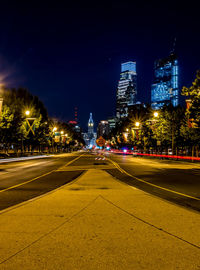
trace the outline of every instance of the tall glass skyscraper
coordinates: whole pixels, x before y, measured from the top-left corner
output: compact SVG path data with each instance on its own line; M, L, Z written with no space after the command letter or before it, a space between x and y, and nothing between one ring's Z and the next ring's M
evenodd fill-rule
M170 54L170 56L166 58L155 61L154 68L154 81L151 88L151 104L153 109L158 109L162 108L164 104L169 104L170 102L173 106L177 106L179 103L178 77L178 62L177 58L175 54Z
M137 85L137 80L136 82L137 77L136 68L136 62L129 61L121 64L121 70L120 79L118 83L117 94L117 99L116 114L117 118L123 118L128 116L128 107L136 103Z

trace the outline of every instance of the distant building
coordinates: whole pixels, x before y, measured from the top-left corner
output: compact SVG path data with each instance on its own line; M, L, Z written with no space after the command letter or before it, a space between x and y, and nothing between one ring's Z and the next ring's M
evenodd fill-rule
M117 99L116 114L117 118L123 118L128 116L128 107L134 104L135 104L136 100L137 88L137 79L136 66L136 62L128 61L130 62L123 63L121 64L121 68L120 79L118 83L117 94Z
M108 118L108 122L110 131L116 127L116 125L117 119L114 117L110 118Z
M145 103L137 102L135 103L137 104L135 104L131 106L130 106L128 111L129 115L133 115L138 114L135 112L139 111L142 111L145 107L146 109L146 104Z
M158 109L162 108L164 104L169 104L171 103L174 107L178 105L179 103L178 77L178 61L176 55L172 53L169 57L155 61L154 68L154 81L151 88L151 104L153 109Z
M92 113L90 113L90 117L88 123L88 134L92 136L94 132L94 124L92 116Z
M108 121L100 121L99 125L98 123L97 135L98 139L101 135L104 139L105 138L109 135L109 132L110 130Z
M70 125L70 126L74 131L79 133L81 130L80 126L79 126L77 121L71 120L67 123Z
M88 123L88 131L87 133L83 133L82 135L87 147L92 148L94 146L96 146L96 141L97 135L94 131L94 124L92 116L92 113L90 113L90 115Z

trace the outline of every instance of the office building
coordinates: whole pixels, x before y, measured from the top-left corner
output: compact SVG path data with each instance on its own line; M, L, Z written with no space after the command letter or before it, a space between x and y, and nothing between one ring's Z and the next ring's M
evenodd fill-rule
M114 117L110 117L109 119L108 117L108 122L110 131L116 127L116 125L117 119Z
M110 130L108 121L103 120L105 121L100 121L99 125L98 123L97 135L98 139L101 135L103 138L108 138L106 137L110 134L109 133Z
M155 61L154 68L154 81L151 88L151 104L153 109L159 109L163 107L163 105L172 103L171 104L176 107L179 103L178 77L178 61L176 55L172 53L169 57Z
M117 99L116 114L117 118L123 118L128 116L128 107L134 104L135 104L136 100L137 88L137 83L136 78L137 80L136 66L136 62L128 61L130 62L123 63L121 64L121 68L120 79L118 83L117 94Z

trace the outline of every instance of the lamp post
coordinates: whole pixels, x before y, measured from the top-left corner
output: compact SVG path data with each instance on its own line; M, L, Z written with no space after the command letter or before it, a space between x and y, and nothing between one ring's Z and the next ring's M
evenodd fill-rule
M52 129L51 135L52 143L52 152L54 152L54 138L53 140L54 135L57 130L57 128L55 125Z
M27 136L30 133L32 133L33 136L35 136L35 122L36 118L34 117L30 117L31 113L31 111L30 110L26 110L25 112L26 118L26 124L25 129L26 127ZM33 144L29 144L28 150L30 150L30 148L32 153L33 148L32 148Z
M2 84L0 84L0 115L1 117L3 103L3 93L4 91L2 87Z
M22 142L21 149L21 153L24 153L24 149L23 140L23 133L22 135L21 144ZM26 121L27 123L27 118L30 114L30 112L31 111L27 110L25 111ZM24 126L26 130L26 126L24 124Z
M25 112L26 120L26 124L28 120L27 119L27 118L30 114L30 110L26 110ZM23 140L23 135L22 133L22 138L21 143L22 141L21 149L22 147L21 152L24 153L24 149ZM25 130L26 128L27 129L25 125L24 124ZM26 130L26 131L27 131L28 130Z
M140 124L141 126L140 122L136 121L135 123L135 127L133 129L135 132L136 138L138 143L139 136L138 135L138 131L140 128Z
M1 115L3 103L3 97L0 97L0 117Z

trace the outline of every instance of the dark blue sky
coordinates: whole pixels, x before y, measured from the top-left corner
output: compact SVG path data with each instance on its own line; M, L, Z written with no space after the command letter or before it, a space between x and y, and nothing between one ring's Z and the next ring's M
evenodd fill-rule
M150 90L153 74L153 63L155 59L167 56L172 48L174 37L177 37L176 50L180 66L180 85L190 85L196 74L196 70L200 68L200 43L199 28L200 22L197 5L191 1L186 3L174 1L145 1L141 3L126 0L120 1L103 1L90 3L84 1L71 4L58 4L55 0L53 5L47 4L41 5L27 1L26 5L15 4L1 7L0 26L0 68L1 74L8 74L5 83L11 86L25 86L34 94L39 96L47 108L50 115L65 120L71 120L74 115L74 107L78 106L78 116L82 127L85 128L89 117L89 113L93 112L95 122L113 115L115 111L116 89L120 71L120 63L128 60L137 61L138 85L138 99L143 102L150 102Z

